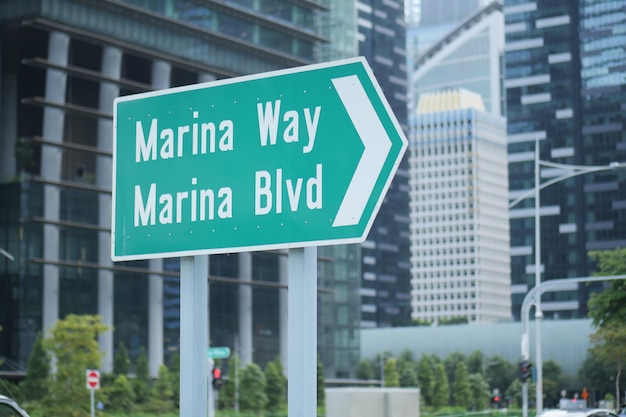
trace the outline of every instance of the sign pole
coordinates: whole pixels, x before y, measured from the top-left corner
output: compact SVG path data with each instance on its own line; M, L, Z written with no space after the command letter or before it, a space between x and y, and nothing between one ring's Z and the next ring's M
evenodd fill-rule
M95 391L94 389L90 389L90 403L91 417L95 417Z
M289 275L288 300L288 417L316 417L317 383L317 247L306 247L302 248L289 249L288 271Z
M180 319L181 323L180 336L180 416L207 416L208 390L207 352L208 342L208 256L193 256L191 257L181 257L180 274Z

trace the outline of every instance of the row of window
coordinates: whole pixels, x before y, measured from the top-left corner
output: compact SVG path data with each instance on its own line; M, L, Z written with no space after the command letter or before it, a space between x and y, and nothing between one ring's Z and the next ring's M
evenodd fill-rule
M414 301L419 302L423 302L424 304L429 301L453 301L457 300L459 301L471 299L476 299L477 297L476 293L473 292L469 293L458 293L430 294L420 295L414 296Z
M476 264L476 260L475 257L468 257L452 259L448 257L443 257L438 259L433 257L424 256L422 259L425 262L416 262L416 267L425 269L428 268L445 268L449 266L451 272L456 265L458 272L462 272L465 274L472 273L473 269L461 268L464 267L470 267Z
M456 305L443 304L431 305L414 305L413 307L415 313L425 313L454 311L467 310L476 310L476 306L475 302L470 304Z

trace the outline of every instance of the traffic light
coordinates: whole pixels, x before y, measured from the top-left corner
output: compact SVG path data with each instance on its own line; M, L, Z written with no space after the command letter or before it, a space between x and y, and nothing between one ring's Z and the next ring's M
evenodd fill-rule
M222 375L221 370L219 367L214 367L212 370L212 384L214 388L214 389L219 390L221 386L222 383L221 378Z
M532 365L529 361L525 360L524 360L520 362L519 367L519 375L520 379L524 384L532 375Z
M501 401L502 399L500 395L498 394L494 394L491 398L491 404L493 408L500 408Z

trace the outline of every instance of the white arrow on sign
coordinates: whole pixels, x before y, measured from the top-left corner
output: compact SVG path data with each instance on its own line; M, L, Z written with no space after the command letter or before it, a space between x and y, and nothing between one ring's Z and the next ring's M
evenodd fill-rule
M391 140L380 120L360 81L356 75L331 79L364 146L364 150L333 223L333 227L349 226L358 224L387 157L391 149Z

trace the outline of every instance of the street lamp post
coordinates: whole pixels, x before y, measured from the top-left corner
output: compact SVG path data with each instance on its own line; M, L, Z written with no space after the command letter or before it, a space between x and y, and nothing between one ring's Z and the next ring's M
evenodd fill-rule
M535 140L535 164L534 168L535 172L535 253L535 287L539 287L541 280L541 247L540 224L540 177L539 140ZM538 416L543 408L542 394L542 361L541 338L540 323L543 316L540 304L540 297L536 301L535 310L536 346L536 414Z
M612 276L586 277L559 279L550 280L542 283L529 291L523 301L521 309L522 336L521 339L521 351L523 359L529 359L529 351L528 336L529 330L528 319L530 308L534 305L536 306L540 299L542 294L546 292L557 291L569 288L572 282L578 283L587 282L603 282L613 280L617 280L626 279L626 275L614 275ZM523 417L528 417L528 398L527 383L523 382Z
M520 195L509 203L509 209L528 197L534 196L535 238L535 288L539 288L541 281L541 244L540 221L540 191L545 188L558 182L577 176L595 172L626 168L626 163L613 162L605 166L585 166L554 163L540 160L539 155L539 141L538 138L535 142L534 165L534 188ZM535 365L536 373L536 414L539 415L543 410L542 363L541 336L540 322L543 318L540 302L541 292L538 292L534 300L535 311L536 349ZM540 167L548 167L563 172L542 184L540 180ZM522 336L522 360L529 360L528 332L524 332ZM523 402L523 417L528 417L528 396L527 383L524 381L522 390Z

